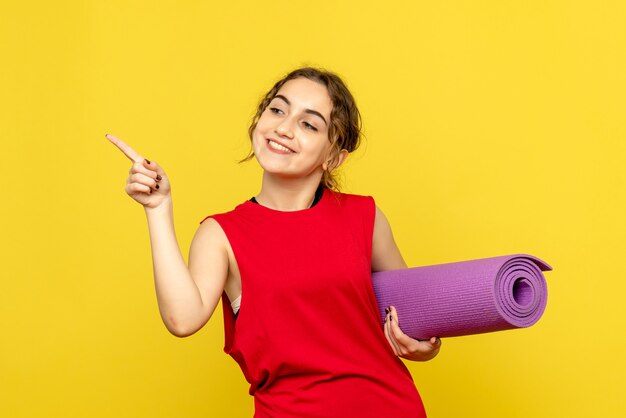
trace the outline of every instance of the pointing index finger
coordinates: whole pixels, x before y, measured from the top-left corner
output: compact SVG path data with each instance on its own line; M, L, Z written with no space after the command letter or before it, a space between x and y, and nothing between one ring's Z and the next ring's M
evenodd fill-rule
M110 134L106 134L105 137L111 141L115 145L133 162L141 162L145 159L130 146L120 139Z

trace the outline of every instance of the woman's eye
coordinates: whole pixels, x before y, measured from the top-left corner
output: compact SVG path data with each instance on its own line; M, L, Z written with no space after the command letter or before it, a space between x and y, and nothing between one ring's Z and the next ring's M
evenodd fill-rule
M283 111L277 108L270 108L270 111L275 114L280 114L278 113Z
M317 131L317 128L316 128L312 125L306 122L304 122L305 127L308 129L310 129L314 131Z

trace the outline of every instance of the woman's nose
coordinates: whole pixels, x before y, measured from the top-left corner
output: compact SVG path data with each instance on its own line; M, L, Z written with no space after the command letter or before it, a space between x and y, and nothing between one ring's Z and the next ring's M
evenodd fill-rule
M293 135L292 122L290 118L286 118L281 121L281 123L276 127L276 131L279 135L284 136L291 138L293 137Z

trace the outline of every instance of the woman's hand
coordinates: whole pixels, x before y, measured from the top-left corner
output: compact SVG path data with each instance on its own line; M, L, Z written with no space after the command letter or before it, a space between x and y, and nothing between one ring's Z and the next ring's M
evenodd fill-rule
M120 139L107 133L106 137L115 145L133 162L126 183L126 193L132 198L141 204L146 208L155 208L159 206L167 199L171 197L171 190L170 183L163 169L155 162L144 159L141 155Z
M414 339L403 333L399 326L398 316L395 308L392 306L386 309L387 314L384 325L384 331L387 338L396 355L403 358L414 361L426 361L435 357L439 352L441 345L441 340L437 337L433 337L428 340L421 341Z

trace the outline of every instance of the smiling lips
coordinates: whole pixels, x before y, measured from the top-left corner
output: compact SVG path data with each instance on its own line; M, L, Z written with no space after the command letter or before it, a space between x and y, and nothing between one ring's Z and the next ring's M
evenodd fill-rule
M284 154L290 154L296 152L288 148L281 144L271 139L267 139L268 145L270 149L276 152Z

